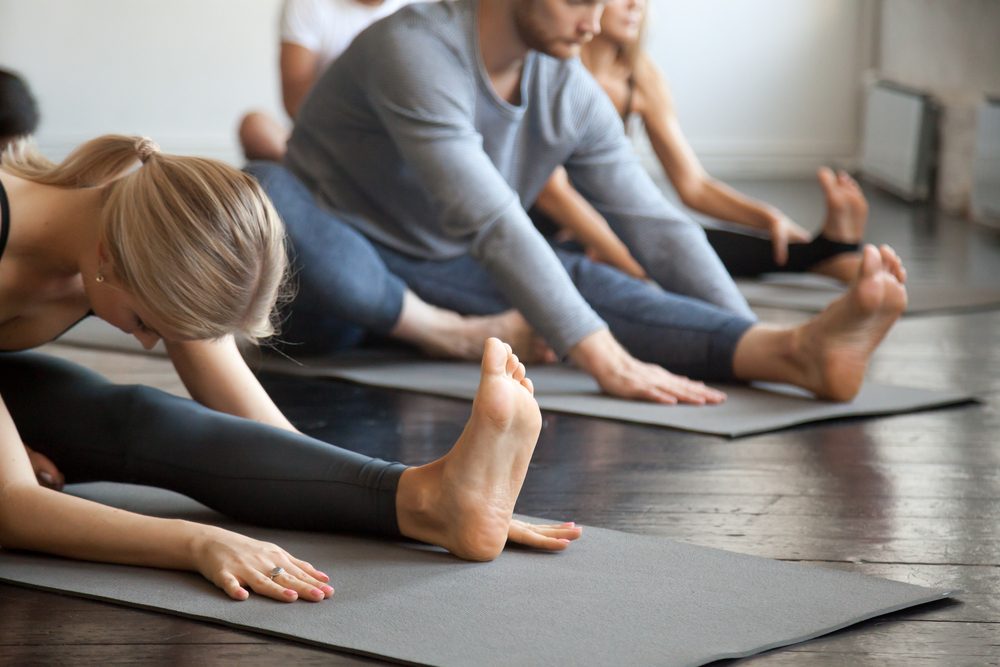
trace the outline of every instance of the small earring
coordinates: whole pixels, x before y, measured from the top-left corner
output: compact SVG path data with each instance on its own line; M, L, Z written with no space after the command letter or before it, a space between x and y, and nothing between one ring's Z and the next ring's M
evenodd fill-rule
M95 280L97 283L101 283L105 282L105 278L102 273L97 273Z

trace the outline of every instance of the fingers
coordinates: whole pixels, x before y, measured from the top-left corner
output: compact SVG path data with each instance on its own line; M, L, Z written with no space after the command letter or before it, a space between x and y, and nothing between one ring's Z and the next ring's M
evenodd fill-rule
M286 566L282 566L284 571L274 577L257 569L249 568L233 578L242 583L244 587L248 586L255 593L283 602L293 602L299 599L311 601L321 601L333 595L333 588L312 578L290 562ZM231 595L235 599L246 599L236 597Z
M536 526L515 520L510 525L508 532L508 539L513 542L535 548L550 551L561 551L566 549L572 541L578 538L582 531L579 527L570 528L566 527L562 529L568 536L564 537L559 537L546 526Z
M656 374L656 389L667 394L674 399L672 403L681 402L696 405L714 404L721 403L726 399L726 395L722 392L706 386L703 382L691 380L686 377L675 375L659 367L652 367Z
M245 600L249 597L249 593L242 586L237 578L230 573L226 572L220 574L215 582L217 586L223 590L233 599L239 601Z

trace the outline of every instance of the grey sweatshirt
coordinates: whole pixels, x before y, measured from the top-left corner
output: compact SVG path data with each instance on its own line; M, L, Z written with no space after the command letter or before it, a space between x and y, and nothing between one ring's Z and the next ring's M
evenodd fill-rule
M319 80L300 110L288 148L287 164L328 207L367 236L404 254L423 259L449 259L470 252L489 272L500 290L561 356L587 335L607 326L580 295L545 239L539 234L526 213L556 166L565 164L575 186L604 213L648 223L651 215L664 212L662 196L637 162L610 101L578 60L562 61L531 51L525 61L521 85L521 104L515 107L497 96L482 64L478 43L475 0L411 5L364 31Z

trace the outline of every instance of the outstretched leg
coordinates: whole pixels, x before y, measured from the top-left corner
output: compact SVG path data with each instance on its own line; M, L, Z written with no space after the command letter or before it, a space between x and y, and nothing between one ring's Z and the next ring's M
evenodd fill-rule
M860 390L869 359L876 348L906 307L905 274L896 254L887 245L879 249L869 245L864 248L858 272L848 291L825 310L807 323L793 329L775 329L765 326L752 327L738 343L734 357L734 373L739 379L787 382L808 389L821 398L839 401L851 400Z
M508 539L544 549L561 550L581 532L573 525L531 526L510 519L540 428L540 415L522 365L503 343L491 338L484 355L482 380L469 423L452 450L438 461L414 469L351 452L301 434L216 412L196 403L148 387L115 384L75 364L36 353L0 354L0 391L24 442L53 460L71 483L102 480L151 485L180 492L240 521L288 529L363 532L395 537L403 535L447 548L460 557L481 560L495 557Z
M533 395L533 387L524 367L506 345L494 338L487 341L482 362L482 375L470 418L462 434L450 452L436 462L405 470L400 480L397 501L397 514L400 531L410 538L441 545L460 557L472 560L490 560L500 553L508 539L547 549L560 550L579 535L579 529L571 525L531 526L512 521L512 515L541 426L541 416Z
M432 356L473 360L479 358L485 339L491 336L504 337L526 359L533 361L551 361L552 354L522 316L514 310L481 316L465 316L425 303L388 268L367 239L332 213L319 206L304 185L286 168L277 163L253 162L245 170L255 177L272 200L285 225L292 248L297 290L294 301L285 307L282 340L291 354L326 354L358 345L367 332L394 338L413 345Z

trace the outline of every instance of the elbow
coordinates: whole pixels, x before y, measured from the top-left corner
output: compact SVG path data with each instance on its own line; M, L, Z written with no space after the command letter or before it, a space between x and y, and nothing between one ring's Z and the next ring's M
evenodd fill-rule
M686 179L675 184L675 188L682 203L689 208L698 209L705 189L705 181L702 179Z
M30 486L22 484L5 484L0 487L0 547L7 548L29 548L25 541L25 523L29 517L23 508L31 506L32 499L30 498L33 490ZM36 484L35 489L39 488Z

